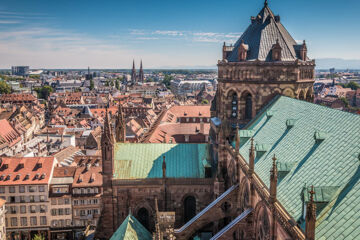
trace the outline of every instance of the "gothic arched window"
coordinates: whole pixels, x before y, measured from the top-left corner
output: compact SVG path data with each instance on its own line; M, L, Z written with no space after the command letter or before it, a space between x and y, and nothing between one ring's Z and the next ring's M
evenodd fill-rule
M232 96L231 103L231 118L237 118L238 114L238 100L237 95L235 92Z
M191 196L189 196L184 199L184 222L187 222L193 218L196 214L196 201L195 197Z
M257 222L256 221L257 228L256 226L256 231L257 237L256 235L256 240L266 240L270 239L270 222L269 217L265 208L263 206L261 210L260 210L256 220Z
M147 209L146 208L142 208L140 209L139 210L137 216L138 221L147 229L149 230L149 213Z
M251 94L248 94L245 99L245 119L252 119L252 107L253 109L252 102L252 98Z

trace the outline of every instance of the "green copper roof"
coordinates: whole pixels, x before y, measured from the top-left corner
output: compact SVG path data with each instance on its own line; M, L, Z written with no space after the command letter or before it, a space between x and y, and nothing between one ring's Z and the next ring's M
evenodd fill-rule
M110 239L111 240L152 240L152 235L148 231L136 218L131 215L128 215L127 217Z
M304 202L308 196L303 194L304 186L308 187L314 185L317 192L315 197L325 202L325 206L317 216L316 239L357 239L360 235L360 163L359 159L360 147L360 116L353 114L286 97L278 97L248 126L248 130L255 130L254 137L256 143L266 144L270 146L269 150L261 156L256 157L255 171L268 187L272 163L271 159L275 153L280 164L277 165L284 174L278 184L278 200L297 221L301 222ZM250 144L248 139L245 144L241 146L240 152L243 157L248 160ZM288 128L287 123L289 119L296 119L292 127ZM266 113L270 111L274 114L269 119Z
M205 167L210 166L210 161L208 161L208 144L175 144L153 143L146 143L142 144L138 143L134 144L130 143L115 143L114 170L114 178L119 179L157 178L162 178L162 172L163 156L165 156L166 166L166 176L170 178L205 178Z

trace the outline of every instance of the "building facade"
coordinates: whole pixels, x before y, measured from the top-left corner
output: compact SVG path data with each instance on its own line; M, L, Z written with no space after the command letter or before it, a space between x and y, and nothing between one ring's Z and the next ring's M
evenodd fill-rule
M50 239L50 211L49 188L50 180L52 177L54 164L55 162L53 157L36 157L34 158L2 158L1 167L0 187L1 197L7 201L6 225L7 231L7 239L11 240L16 239L29 240L36 234L41 233L46 239Z

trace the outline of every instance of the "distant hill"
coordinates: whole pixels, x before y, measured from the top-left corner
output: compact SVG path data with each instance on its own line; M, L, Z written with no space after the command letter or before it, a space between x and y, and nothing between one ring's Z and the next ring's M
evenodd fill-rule
M348 60L337 58L321 58L319 59L315 59L316 61L316 68L319 69L328 69L332 68L339 69L360 69L360 59L358 60Z

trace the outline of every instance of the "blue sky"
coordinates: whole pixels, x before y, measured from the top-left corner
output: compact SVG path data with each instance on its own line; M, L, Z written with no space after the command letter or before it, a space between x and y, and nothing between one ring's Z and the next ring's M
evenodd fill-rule
M130 68L133 57L138 65L141 58L145 68L215 66L221 55L222 42L234 43L250 23L250 17L257 14L263 6L263 0L230 0L226 1L206 0L155 0L151 1L139 0L93 0L30 0L0 0L0 68L8 68L12 65L29 65L33 68L84 68L88 66L95 68ZM306 39L311 58L331 58L360 59L360 33L359 29L360 15L360 0L269 0L269 4L275 14L280 14L282 22L296 40Z

